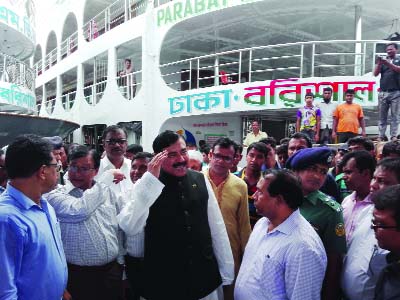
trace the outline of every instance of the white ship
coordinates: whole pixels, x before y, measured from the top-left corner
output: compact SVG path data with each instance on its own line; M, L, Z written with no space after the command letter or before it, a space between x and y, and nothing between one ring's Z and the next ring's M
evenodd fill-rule
M0 1L0 147L10 143L17 135L22 134L35 133L43 136L47 136L56 134L64 137L69 135L74 129L79 128L79 125L64 119L57 119L38 116L35 95L35 73L32 67L30 58L33 54L36 46L35 31L35 8L34 3L30 0L13 0L3 1Z
M376 54L383 54L387 36L399 30L400 2L395 1L389 6L375 0L325 0L321 1L267 0L262 1L246 0L115 0L58 0L37 3L36 43L33 57L30 62L36 76L35 91L39 115L73 121L82 126L73 133L71 140L101 149L101 134L106 125L120 124L129 131L129 143L142 143L147 150L151 150L151 143L160 130L170 129L181 133L191 142L203 139L209 143L221 136L227 136L240 142L247 131L249 121L255 119L261 122L262 130L279 139L289 134L295 119L296 108L303 105L304 94L309 91L317 94L317 103L324 87L329 86L334 90L334 101L343 102L343 93L348 87L356 90L355 102L363 105L368 126L376 126L377 96L380 79L372 76Z

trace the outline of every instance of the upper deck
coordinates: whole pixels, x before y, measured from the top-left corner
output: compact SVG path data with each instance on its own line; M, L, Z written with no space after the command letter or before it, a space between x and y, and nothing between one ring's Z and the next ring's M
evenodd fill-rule
M314 1L256 1L202 0L172 1L164 4L144 1L102 1L100 6L91 1L84 2L70 1L59 7L63 13L55 14L52 26L39 35L35 63L37 75L36 92L43 101L40 114L66 117L82 124L110 124L120 122L141 121L150 141L164 123L177 117L209 116L218 119L223 114L236 117L262 115L272 119L293 119L293 109L301 105L304 93L309 90L319 95L326 84L335 89L334 101L341 101L344 88L354 87L357 91L357 101L366 107L375 107L379 83L371 74L376 53L382 53L386 36L397 29L395 20L400 11L400 3L389 8L380 7L373 1L363 1L362 7L351 1L320 1L317 7ZM131 58L134 70L128 75L120 75L125 58ZM375 113L371 109L367 116L371 125L374 121Z

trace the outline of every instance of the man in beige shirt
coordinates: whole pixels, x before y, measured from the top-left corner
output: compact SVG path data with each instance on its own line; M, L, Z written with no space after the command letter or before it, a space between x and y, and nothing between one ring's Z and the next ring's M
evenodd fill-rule
M251 232L247 196L247 186L244 181L229 172L235 156L237 144L233 141L225 137L217 140L214 144L210 153L210 160L209 169L205 171L205 175L209 179L221 210L226 227L235 263L235 276L237 276L247 242ZM232 288L232 294L227 299L233 299L233 285Z
M257 142L264 138L267 138L268 136L266 132L264 132L260 131L260 127L258 122L256 121L255 120L252 124L252 132L249 133L246 137L243 143L244 146L247 147L251 144L255 142Z

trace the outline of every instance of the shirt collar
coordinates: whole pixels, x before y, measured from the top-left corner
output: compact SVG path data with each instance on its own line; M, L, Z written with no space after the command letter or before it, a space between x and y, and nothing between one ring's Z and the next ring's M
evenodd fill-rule
M286 235L290 235L294 230L297 226L297 224L296 220L300 217L300 213L299 209L297 209L282 223L275 228L270 232L267 234L272 234L273 232L278 231Z
M102 160L105 169L116 169L116 168L113 164L108 158L106 154ZM129 170L130 163L129 165L130 160L129 160L124 157L123 163L120 169L128 168Z
M36 204L33 200L26 196L25 194L8 183L6 188L8 195L9 195L22 207L27 210L28 210L34 206L41 208L40 207L40 206ZM47 202L41 196L40 203L42 207L43 208L47 208Z

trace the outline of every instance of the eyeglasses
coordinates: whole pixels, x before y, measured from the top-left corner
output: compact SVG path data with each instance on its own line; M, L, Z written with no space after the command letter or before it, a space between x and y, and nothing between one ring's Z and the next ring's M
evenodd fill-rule
M371 220L371 229L375 230L380 229L397 229L397 226L392 226L380 224L376 224L374 220Z
M233 157L226 156L218 154L219 153L214 153L212 156L212 158L220 160L222 160L227 163L229 163L233 161Z
M50 166L55 167L56 171L59 172L61 171L62 167L62 166L56 163L48 163L50 164L46 164L46 166Z
M85 167L80 167L71 165L68 170L70 171L68 172L81 173L86 174L93 170L95 170L95 168Z
M110 140L106 140L104 141L110 145L116 145L118 143L120 145L121 145L127 142L127 140L125 139L108 139Z

